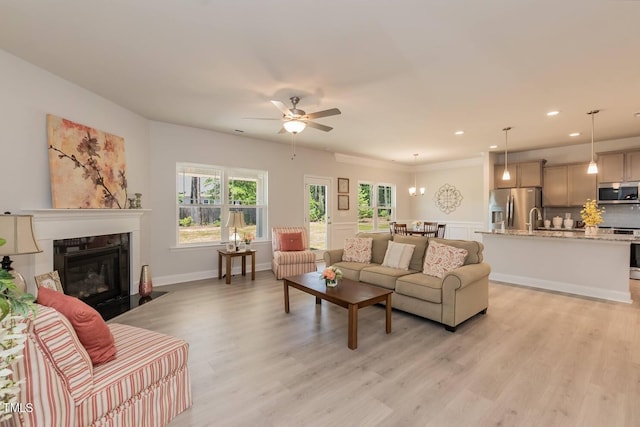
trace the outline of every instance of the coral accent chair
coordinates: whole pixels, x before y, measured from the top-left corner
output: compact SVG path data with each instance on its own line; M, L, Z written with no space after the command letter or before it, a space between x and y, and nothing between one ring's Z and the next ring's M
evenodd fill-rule
M309 238L305 227L293 226L295 227L272 227L272 246L273 250L272 269L277 279L282 279L283 277L302 274L309 272L317 271L316 260L316 255L310 249ZM290 234L294 235L300 233L302 242L299 248L303 250L282 250L287 249L281 246L281 238L283 234Z

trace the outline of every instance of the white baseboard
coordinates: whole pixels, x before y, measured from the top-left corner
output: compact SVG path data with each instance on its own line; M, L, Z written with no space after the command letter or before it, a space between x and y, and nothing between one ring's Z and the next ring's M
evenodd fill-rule
M598 289L562 282L514 275L495 273L490 273L489 280L512 284L561 292L583 296L625 303L632 303L630 292L609 291L602 289Z
M194 272L172 275L153 277L153 286L162 286L193 281L216 278L217 280L218 274L218 269L213 270L209 270ZM270 263L263 263L261 264L256 264L256 271L260 271L271 270L271 266ZM232 274L234 275L241 274L241 266L240 265L232 268ZM250 266L247 266L247 274L250 274Z

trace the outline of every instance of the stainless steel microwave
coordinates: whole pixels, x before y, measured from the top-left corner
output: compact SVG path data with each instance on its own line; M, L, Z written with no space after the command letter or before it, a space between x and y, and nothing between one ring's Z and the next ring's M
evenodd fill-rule
M638 182L625 182L623 183L603 183L598 185L598 204L640 203L638 198L640 183Z

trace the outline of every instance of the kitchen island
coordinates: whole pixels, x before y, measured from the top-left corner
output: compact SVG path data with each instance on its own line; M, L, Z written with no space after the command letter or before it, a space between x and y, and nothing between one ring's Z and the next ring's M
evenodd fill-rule
M640 241L632 235L621 235L602 232L595 236L586 236L584 232L574 231L536 230L530 233L524 230L486 231L479 231L485 246L484 261L490 264L492 271L490 278L492 280L627 303L631 302L629 282L630 243Z

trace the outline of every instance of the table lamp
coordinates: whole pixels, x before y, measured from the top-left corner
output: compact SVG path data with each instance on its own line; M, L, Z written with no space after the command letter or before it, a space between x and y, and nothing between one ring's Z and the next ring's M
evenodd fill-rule
M8 212L0 216L0 238L5 239L5 244L0 247L0 253L3 257L1 263L2 269L9 271L14 270L11 266L12 261L9 256L14 255L30 254L42 252L36 240L33 230L33 215L13 215Z
M234 211L230 213L226 225L227 229L228 228L234 227L234 232L233 236L235 244L235 249L237 253L238 249L239 249L238 244L238 239L237 228L246 226L244 218L243 212L239 211Z

